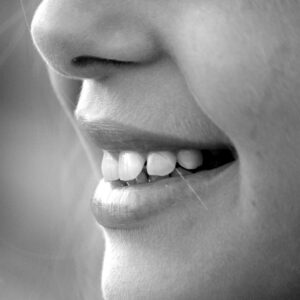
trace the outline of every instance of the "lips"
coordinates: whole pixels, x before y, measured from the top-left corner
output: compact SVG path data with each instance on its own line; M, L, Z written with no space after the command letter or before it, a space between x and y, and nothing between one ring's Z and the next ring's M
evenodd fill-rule
M210 209L213 199L223 199L216 195L224 192L224 185L232 181L234 176L231 170L236 170L237 161L234 148L228 138L201 110L198 106L193 106L192 99L186 98L190 104L172 112L172 118L166 119L164 111L157 110L158 100L146 101L143 97L138 101L139 89L129 94L124 93L126 79L122 78L122 82L109 81L104 85L90 80L84 81L83 87L75 114L80 127L85 132L97 149L103 151L102 169L104 177L98 185L92 201L92 208L96 218L100 225L111 228L133 228L150 223L164 212L171 212L176 207L188 207L187 203L200 205L201 209ZM110 88L123 93L122 98L117 94L111 92ZM164 97L164 110L168 107ZM173 99L176 104L179 99ZM188 115L190 119L183 119Z
M218 139L212 139L213 133L207 130L199 131L199 136L202 137L200 141L196 141L189 138L178 138L164 134L154 133L149 130L139 128L138 125L134 126L103 118L95 120L91 120L85 116L86 112L82 111L77 112L77 120L79 125L84 132L86 132L96 146L98 148L115 153L125 150L141 152L160 151L170 151L182 149L216 149L230 147L231 143L226 136L222 136Z
M205 210L209 207L208 199L222 187L222 182L230 182L236 169L237 161L235 153L231 144L217 143L204 144L204 142L199 144L189 141L160 136L136 129L121 127L118 123L101 121L96 123L86 122L81 119L81 125L88 131L94 142L104 150L104 157L102 163L102 169L105 175L98 185L92 201L92 209L97 220L103 227L124 229L133 228L144 225L154 217L168 210L181 205L187 199L192 199ZM165 159L172 164L170 168L159 168L162 161L153 164L153 157L161 155L161 152L165 154ZM135 175L131 178L132 173L124 171L124 161L128 155L125 169L131 169Z

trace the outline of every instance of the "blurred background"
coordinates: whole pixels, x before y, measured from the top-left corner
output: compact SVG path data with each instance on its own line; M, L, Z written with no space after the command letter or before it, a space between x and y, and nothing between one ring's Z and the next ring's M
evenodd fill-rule
M46 68L33 47L24 15L25 14L29 23L40 0L24 0L24 12L18 0L0 0L0 299L6 300L67 299L101 299L100 290L100 277L103 248L103 240L101 231L95 222L90 211L89 202L97 183L82 147L72 127L55 96L49 83Z

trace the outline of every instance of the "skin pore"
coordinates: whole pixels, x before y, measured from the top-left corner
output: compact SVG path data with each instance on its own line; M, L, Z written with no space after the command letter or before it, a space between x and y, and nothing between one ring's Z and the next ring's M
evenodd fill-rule
M67 81L57 71L68 77L83 80L83 87L76 114L78 118L107 119L155 133L181 138L186 137L196 142L206 139L221 141L230 140L238 155L238 165L230 183L219 180L224 187L207 199L207 211L197 202L192 192L177 206L162 213L145 226L131 230L104 229L106 244L102 282L104 296L108 299L298 299L300 292L299 230L300 216L300 155L300 2L295 0L280 1L192 0L139 0L99 0L44 0L38 8L32 24L33 39L41 54L48 64L57 83ZM134 63L115 66L104 64L80 67L72 64L73 59L83 55ZM64 83L56 88L63 94Z

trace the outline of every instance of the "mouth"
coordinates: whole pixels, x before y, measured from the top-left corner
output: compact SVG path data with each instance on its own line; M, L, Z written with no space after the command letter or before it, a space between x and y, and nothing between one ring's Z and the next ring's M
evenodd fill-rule
M123 151L119 153L111 153L105 150L102 161L102 172L104 180L111 183L116 187L122 187L146 184L152 184L158 181L170 178L179 177L183 176L188 177L197 173L217 169L234 162L237 158L236 152L231 145L226 146L222 145L211 149L204 149L200 150L194 149L189 150L185 149L176 151L155 151L147 153L141 153L134 151Z
M126 150L118 151L104 150L102 162L102 171L103 177L96 190L92 203L92 209L97 220L103 227L119 229L127 229L139 227L146 224L152 216L156 216L170 208L182 205L188 198L205 209L209 209L209 199L225 185L232 183L237 172L237 153L231 144L217 144L213 146L189 149L173 149L169 150L141 151Z

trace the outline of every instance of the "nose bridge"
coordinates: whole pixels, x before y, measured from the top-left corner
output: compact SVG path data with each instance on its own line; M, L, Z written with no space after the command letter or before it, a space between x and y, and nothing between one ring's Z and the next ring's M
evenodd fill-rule
M134 12L136 7L135 1L108 0L44 0L40 5L36 13L32 22L32 34L34 42L44 58L50 65L60 72L72 76L80 76L71 64L73 58L84 56L95 57L106 60L113 60L127 62L139 62L150 59L154 56L158 50L155 39L150 27L143 18Z

